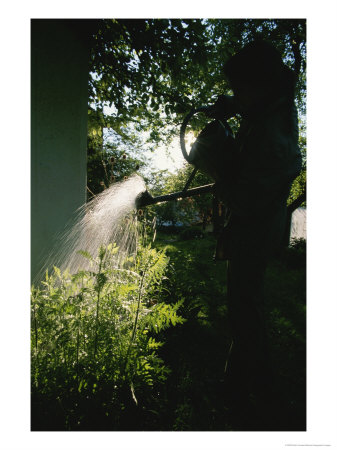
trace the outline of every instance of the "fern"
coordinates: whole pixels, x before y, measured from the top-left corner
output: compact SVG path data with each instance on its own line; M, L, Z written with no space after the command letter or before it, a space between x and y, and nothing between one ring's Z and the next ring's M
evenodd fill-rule
M97 271L80 271L73 275L61 271L55 267L53 273L48 273L40 286L32 288L31 306L32 388L32 395L48 398L67 398L73 391L84 398L98 394L108 385L113 387L116 392L122 392L126 385L131 389L133 398L137 398L138 393L165 381L169 370L156 352L163 344L155 340L154 335L170 326L182 324L185 320L177 314L183 302L168 305L160 301L162 286L169 260L164 251L158 251L148 246L140 247L135 258L126 257L127 269L114 267L114 256L118 251L116 244L110 244L106 247L101 247L96 263ZM74 406L69 405L66 415L73 414ZM85 252L79 252L87 258L93 260L92 256Z

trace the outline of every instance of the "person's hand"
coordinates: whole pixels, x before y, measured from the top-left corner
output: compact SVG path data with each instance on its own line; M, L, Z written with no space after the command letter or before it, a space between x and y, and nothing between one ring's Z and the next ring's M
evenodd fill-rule
M224 114L223 114L221 109L218 108L216 104L209 106L204 112L207 117L214 119L218 119L220 120L224 118Z
M234 96L220 95L215 103L208 108L204 111L207 117L220 120L229 118L236 114L236 110Z

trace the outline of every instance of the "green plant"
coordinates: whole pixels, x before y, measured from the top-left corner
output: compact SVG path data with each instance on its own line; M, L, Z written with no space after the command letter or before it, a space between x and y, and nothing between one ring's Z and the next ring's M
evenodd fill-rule
M288 248L286 248L285 253L285 261L288 267L294 269L302 267L305 267L306 263L306 239L302 238L295 238L297 239L292 239L290 244Z
M200 228L202 227L193 226L188 228L187 228L180 233L179 238L182 240L198 239L206 237L205 236L205 232Z
M169 326L183 323L184 319L176 313L183 302L168 305L161 302L162 283L169 260L164 251L157 251L149 246L141 247L135 257L125 257L123 264L116 268L113 261L119 247L112 244L101 248L97 260L84 251L80 253L91 261L91 271L81 271L74 275L61 271L55 267L52 275L47 274L40 286L32 289L31 337L32 351L31 367L32 373L32 409L33 428L45 429L51 422L60 429L82 429L88 421L88 409L95 411L97 416L107 418L111 429L117 428L121 412L128 406L128 396L137 404L139 399L150 395L155 386L165 381L169 370L158 355L158 350L162 343L156 340L156 334ZM47 425L41 425L41 414L49 417Z

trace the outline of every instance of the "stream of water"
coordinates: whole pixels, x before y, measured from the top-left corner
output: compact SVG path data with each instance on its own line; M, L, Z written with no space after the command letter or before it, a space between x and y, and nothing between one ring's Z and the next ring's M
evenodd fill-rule
M82 251L89 253L93 258L97 258L100 247L114 242L120 248L115 257L115 264L117 268L126 256L134 255L137 248L137 216L135 212L136 206L135 202L138 194L147 190L144 181L139 175L133 175L124 181L115 183L77 210L75 216L75 220L58 236L54 249L47 257L39 274L34 281L38 282L44 277L46 269L50 270L55 266L63 271L67 270L73 274L81 270L87 270L91 268L91 261L78 252ZM291 238L306 238L306 208L299 208L292 214Z
M145 184L142 178L136 174L124 181L115 183L81 207L76 211L75 220L57 238L54 250L49 254L37 279L43 278L46 269L50 269L54 266L58 267L63 271L67 269L71 273L75 273L81 270L89 270L91 261L82 255L78 251L88 252L93 258L97 257L100 246L104 246L115 242L119 247L115 263L117 267L124 258L135 253L137 244L137 216L135 212L135 201L138 194L146 190Z

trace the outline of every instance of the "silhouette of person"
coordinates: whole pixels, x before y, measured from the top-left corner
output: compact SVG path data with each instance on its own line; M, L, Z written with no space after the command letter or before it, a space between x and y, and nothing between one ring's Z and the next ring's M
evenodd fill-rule
M242 121L237 135L232 139L228 153L231 157L226 159L226 168L221 162L221 157L209 158L210 169L216 182L217 194L227 206L229 213L229 221L223 232L218 250L228 262L227 276L228 300L228 314L232 337L231 351L226 366L226 374L229 391L235 392L235 403L240 406L239 396L243 402L252 393L268 398L273 390L273 376L269 355L265 327L263 291L265 273L268 260L281 245L286 223L286 204L292 182L300 172L302 163L298 142L298 125L297 112L294 102L295 81L293 72L283 63L280 53L270 44L264 41L255 41L248 44L225 63L224 72L235 96L220 96L217 101L207 112L209 118L226 119L240 113Z

